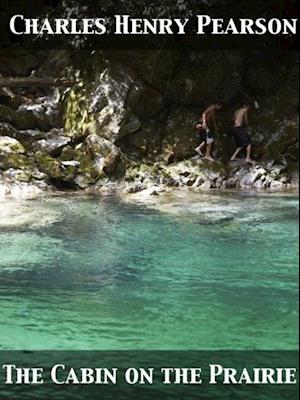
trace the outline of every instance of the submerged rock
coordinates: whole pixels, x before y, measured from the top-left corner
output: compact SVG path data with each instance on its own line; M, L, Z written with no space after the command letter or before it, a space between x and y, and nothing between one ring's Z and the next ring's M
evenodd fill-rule
M42 194L45 189L45 186L41 187L32 184L22 183L13 184L9 182L0 182L0 199L4 200L8 198L20 199L29 198L34 198ZM2 217L0 217L0 226L2 222L2 228L8 224L12 225L13 223L10 216L2 205L0 208L0 214L2 214ZM19 214L16 219L16 223L21 223L22 219ZM10 207L14 207L13 206L10 202Z

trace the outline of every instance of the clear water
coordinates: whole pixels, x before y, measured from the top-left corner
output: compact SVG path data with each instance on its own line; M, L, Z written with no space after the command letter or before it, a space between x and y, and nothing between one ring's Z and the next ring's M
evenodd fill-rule
M297 349L298 237L298 197L294 195L257 195L234 193L236 194L180 196L151 205L126 203L115 198L53 197L21 202L5 201L0 202L0 349L197 349Z

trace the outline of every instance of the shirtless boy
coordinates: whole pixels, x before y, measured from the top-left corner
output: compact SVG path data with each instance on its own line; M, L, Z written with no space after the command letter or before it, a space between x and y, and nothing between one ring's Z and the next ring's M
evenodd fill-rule
M234 125L233 132L236 140L237 148L231 158L232 162L236 160L239 153L244 149L246 149L246 157L245 162L252 164L256 163L251 159L252 143L248 131L246 127L248 124L248 112L251 106L245 103L243 106L235 111L234 118Z
M209 127L210 123L213 127L214 131L218 130L217 129L216 120L215 116L217 111L222 108L222 102L218 102L211 105L203 112L202 117L196 127L199 131L200 139L201 143L195 150L200 156L204 156L202 149L206 146L206 150L204 158L210 161L215 161L211 153L212 153L213 143L215 142L214 135L211 131Z

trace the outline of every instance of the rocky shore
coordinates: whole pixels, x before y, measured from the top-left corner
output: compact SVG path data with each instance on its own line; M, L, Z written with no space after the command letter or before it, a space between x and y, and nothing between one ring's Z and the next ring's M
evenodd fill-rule
M69 88L0 88L0 196L36 195L43 192L67 190L99 193L120 191L126 194L142 193L156 195L173 188L188 188L196 190L224 189L287 190L298 188L298 118L296 109L298 100L295 89L298 79L294 66L294 60L275 69L259 61L257 65L249 65L246 70L240 67L246 62L241 54L210 52L204 60L201 52L191 52L184 55L193 62L192 66L185 63L180 54L159 55L155 52L140 53L127 57L122 53L90 55L85 64L77 65L72 55L65 52L33 54L20 52L12 57L8 54L0 54L0 73L2 77L20 76L27 77L35 73L38 77L77 78L77 84ZM233 143L228 132L235 98L241 92L257 97L262 108L253 118L251 129L257 163L254 167L241 161L228 162ZM228 107L220 118L215 155L219 162L204 161L193 150L197 144L197 134L193 127L202 106L201 99L213 99L218 93L227 101Z

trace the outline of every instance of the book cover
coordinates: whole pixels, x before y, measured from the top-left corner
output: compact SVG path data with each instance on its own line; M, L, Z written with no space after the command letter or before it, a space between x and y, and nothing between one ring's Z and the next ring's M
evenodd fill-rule
M170 0L20 1L0 0L0 399L32 399L211 400L293 400L298 398L298 216L299 79L297 42L298 2L291 0L246 1L242 0Z

